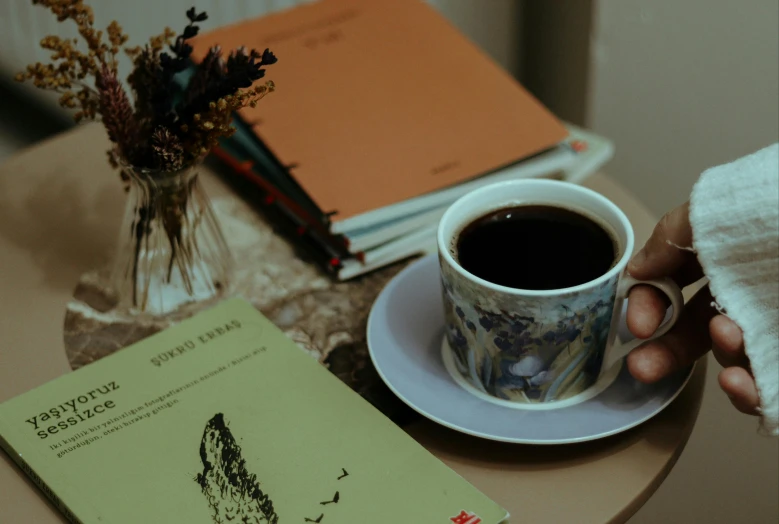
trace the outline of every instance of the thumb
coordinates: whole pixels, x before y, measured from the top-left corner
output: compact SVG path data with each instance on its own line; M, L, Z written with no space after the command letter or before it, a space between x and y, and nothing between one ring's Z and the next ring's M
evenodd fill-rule
M689 220L689 201L663 216L645 245L631 260L628 265L628 272L637 279L649 279L676 275L690 259L691 253L680 249L676 246L686 247L692 245L692 232Z

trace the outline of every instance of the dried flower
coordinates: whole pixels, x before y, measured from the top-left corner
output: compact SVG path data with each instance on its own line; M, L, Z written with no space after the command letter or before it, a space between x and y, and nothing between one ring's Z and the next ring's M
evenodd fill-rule
M138 167L167 170L179 170L199 160L213 148L221 137L230 136L235 130L230 126L234 111L246 106L253 106L275 88L272 82L252 87L255 81L264 77L265 67L276 62L275 56L268 48L261 53L241 48L229 54L225 61L219 47L212 48L193 74L183 93L176 76L189 67L192 48L188 41L199 33L198 23L207 20L207 14L191 8L185 13L189 22L178 36L168 27L143 46L127 47L123 50L133 59L133 68L127 80L133 95L133 104L119 80L116 57L129 38L115 20L103 31L95 29L93 11L81 0L32 0L33 4L45 6L61 21L74 21L87 50L78 49L79 40L48 36L39 42L43 48L52 51L50 64L31 64L15 78L20 81L31 80L36 87L60 92L60 106L76 110L73 117L77 120L101 118L110 139L116 145L109 156L116 164L114 154L120 155L122 162ZM93 86L87 83L88 78L93 78Z
M194 151L210 151L218 142L219 138L232 135L235 130L231 125L232 113L245 106L252 106L276 88L271 80L264 84L240 91L233 95L228 95L208 104L207 109L202 113L193 114L190 124L186 124L186 133L189 140L188 149Z
M185 95L185 104L190 104L199 97L204 96L209 84L219 82L224 77L225 63L221 56L221 48L218 46L213 46L208 52L190 79Z
M99 110L110 140L118 145L120 152L126 157L130 157L129 153L136 144L137 136L137 127L132 107L125 91L120 84L114 71L103 65L102 69L95 82L99 95Z

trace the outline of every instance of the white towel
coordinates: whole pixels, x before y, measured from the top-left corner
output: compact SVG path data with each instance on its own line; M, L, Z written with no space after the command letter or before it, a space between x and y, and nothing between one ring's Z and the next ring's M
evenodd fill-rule
M693 190L690 203L690 220L693 232L693 244L702 267L709 280L710 289L718 304L743 331L745 347L760 397L761 429L766 434L779 436L779 142L731 163L712 168L704 172Z

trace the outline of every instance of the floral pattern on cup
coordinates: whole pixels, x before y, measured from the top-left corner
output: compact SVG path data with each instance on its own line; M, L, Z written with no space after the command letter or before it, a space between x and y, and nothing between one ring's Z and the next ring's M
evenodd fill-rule
M520 296L497 292L466 279L442 260L441 265L447 341L453 354L456 367L466 380L481 391L505 400L534 403L562 400L582 392L591 386L597 379L608 342L617 288L618 275L594 288L552 297Z

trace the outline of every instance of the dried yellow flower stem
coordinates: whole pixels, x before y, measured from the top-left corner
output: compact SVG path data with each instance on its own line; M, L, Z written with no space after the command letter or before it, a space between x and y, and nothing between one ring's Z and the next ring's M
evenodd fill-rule
M196 125L195 130L189 126L183 125L179 128L189 139L187 143L187 151L198 151L202 154L206 153L216 146L220 138L234 134L235 130L231 125L233 113L246 106L254 106L260 99L275 90L275 85L271 80L263 84L241 90L235 94L226 96L215 101L210 102L208 110L203 113L193 115L193 121Z
M116 56L120 46L128 39L117 22L111 22L106 31L110 45L102 41L104 32L93 28L94 16L91 8L83 3L83 0L33 0L33 4L41 5L47 8L56 16L58 21L72 20L76 25L79 33L87 45L87 51L82 51L77 48L78 40L62 38L54 35L44 37L40 43L42 48L52 51L50 57L54 64L43 64L39 63L28 65L25 71L16 75L16 81L32 80L33 85L39 88L53 90L62 94L59 100L60 105L66 108L81 108L73 115L77 122L85 118L94 119L98 111L98 95L95 89L82 81L89 75L97 79L104 64L116 74L117 70ZM81 88L76 92L73 88Z

